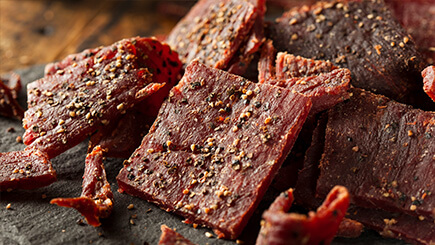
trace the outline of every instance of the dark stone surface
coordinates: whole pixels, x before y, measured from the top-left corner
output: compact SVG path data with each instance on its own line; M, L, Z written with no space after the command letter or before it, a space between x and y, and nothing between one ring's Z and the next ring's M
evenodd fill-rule
M175 228L181 234L196 244L237 244L233 241L221 240L206 237L205 232L212 232L204 228L193 229L191 225L182 223L182 218L166 212L143 200L123 194L117 193L117 186L115 178L122 166L123 159L108 159L105 163L108 179L112 186L115 201L112 214L109 218L103 219L100 227L95 228L86 224L78 224L78 220L83 218L76 210L49 204L50 200L57 197L75 197L80 195L82 178L86 153L87 142L83 142L52 160L53 166L56 170L58 175L58 181L47 187L29 191L16 190L16 191L0 193L0 244L141 244L157 244L161 233L160 225L165 224L171 228ZM20 121L0 117L0 152L5 152L25 149L24 145L16 142L16 137L25 133ZM372 231L367 231L359 239L350 239L338 238L334 240L333 244L404 244L398 240L384 239ZM257 211L240 238L246 244L254 244L258 233L261 210ZM24 84L43 76L43 66L36 66L25 70L18 71L21 75ZM25 106L26 95L24 88L19 95L21 105ZM134 208L130 210L126 208L130 204L134 204ZM132 225L130 221L133 215L137 215ZM15 132L6 132L11 127L15 128ZM267 203L261 203L260 207L268 207ZM10 202L12 209L5 209Z

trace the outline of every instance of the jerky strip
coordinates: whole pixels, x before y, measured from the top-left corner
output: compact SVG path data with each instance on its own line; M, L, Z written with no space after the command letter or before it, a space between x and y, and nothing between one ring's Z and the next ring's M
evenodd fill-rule
M349 69L352 73L352 85L373 91L403 102L415 102L413 97L418 91L417 100L422 92L418 76L424 65L424 62L413 41L399 23L392 17L391 13L382 1L364 1L344 1L320 2L309 7L303 7L286 12L274 23L268 26L266 30L266 35L273 40L276 49L309 58L329 60L338 66ZM419 106L426 106L423 102Z
M18 151L5 153L0 153L0 191L3 191L15 189L34 189L46 186L56 181L56 173L51 164L46 154L35 148L27 148L22 151Z
M35 146L48 154L50 159L84 140L89 134L106 125L112 120L117 120L128 109L165 85L160 83L153 83L153 76L147 67L145 61L148 57L143 55L147 52L138 46L142 42L148 42L147 39L135 38L120 41L110 46L102 48L96 55L82 60L57 72L53 75L45 77L28 85L28 109L25 114L23 125L26 130L23 139L25 144Z
M226 0L222 1L208 0L202 0L197 2L186 16L178 23L167 37L167 41L180 55L180 59L184 65L189 64L192 60L197 59L202 63L215 68L224 69L228 67L229 63L243 42L245 37L249 34L254 23L257 17L257 8L247 0Z
M264 83L264 82L273 78L276 78L274 61L275 59L276 51L271 40L267 40L262 47L260 59L258 65L258 71L259 73L258 78L258 82L260 83Z
M422 71L422 73L424 86L423 88L427 95L435 102L435 68L434 66L430 66L426 68Z
M328 121L326 131L324 151L320 163L320 174L317 184L317 194L325 196L329 189L336 185L342 185L347 187L352 196L352 203L361 207L382 209L392 212L404 213L414 216L421 216L433 221L435 209L435 164L435 112L426 112L391 100L383 96L370 93L360 89L352 89L353 96L347 103L339 104L328 112Z
M170 229L169 227L165 225L161 225L161 230L162 232L158 245L193 245L195 244L181 235L174 230Z
M256 244L308 244L329 244L337 233L340 224L344 216L349 205L349 194L346 188L341 186L336 186L330 192L321 206L318 208L316 213L310 212L308 216L292 213L286 213L289 209L293 201L293 190L291 189L279 196L263 214L264 223L262 225Z
M121 171L117 178L120 190L155 203L168 211L173 211L185 217L188 223L201 224L213 228L219 237L234 239L239 235L261 199L270 183L292 146L308 114L311 104L309 99L299 94L273 86L254 84L242 78L220 70L210 68L193 61L186 69L184 77L172 91L168 101L164 103L156 120L149 133Z
M96 226L101 226L99 219L107 217L110 215L113 205L113 195L106 177L106 175L103 163L103 152L100 146L96 146L91 153L87 154L86 161L85 170L83 178L82 191L81 197L73 198L55 198L50 201L51 204L56 204L60 206L74 208L80 212L85 218L89 225Z

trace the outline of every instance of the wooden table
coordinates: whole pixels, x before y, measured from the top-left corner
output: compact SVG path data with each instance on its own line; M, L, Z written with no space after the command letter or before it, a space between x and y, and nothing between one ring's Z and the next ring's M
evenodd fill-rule
M42 64L58 60L69 54L78 52L84 49L110 44L123 38L135 36L162 36L168 34L179 18L187 12L195 0L185 1L133 0L73 1L22 0L0 0L0 74L13 70L38 64Z

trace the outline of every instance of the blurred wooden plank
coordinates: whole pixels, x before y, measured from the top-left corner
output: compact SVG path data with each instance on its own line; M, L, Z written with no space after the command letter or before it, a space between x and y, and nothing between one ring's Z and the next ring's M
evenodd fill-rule
M84 49L110 44L120 39L139 35L143 36L164 35L168 33L176 23L180 17L168 16L157 10L162 8L162 2L156 1L124 1L120 0L104 1L41 1L24 0L20 1L10 0L0 0L0 73L36 64L42 64L58 60L69 54L78 52Z

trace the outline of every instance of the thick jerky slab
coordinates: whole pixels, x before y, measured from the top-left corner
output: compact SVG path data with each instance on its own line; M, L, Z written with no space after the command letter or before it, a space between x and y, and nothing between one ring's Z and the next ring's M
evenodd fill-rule
M435 139L435 112L426 112L394 101L380 95L376 95L360 89L352 89L353 96L348 102L340 104L328 111L328 121L326 130L324 150L320 163L320 174L317 184L317 195L324 196L334 185L341 185L346 186L351 194L353 203L361 207L372 208L378 208L393 212L404 213L414 216L420 216L433 221L435 210Z
M180 59L184 65L189 64L192 60L197 59L202 63L215 68L224 69L228 68L230 61L236 53L244 41L246 36L249 34L258 14L258 9L249 0L226 0L222 1L208 0L202 0L197 3L183 19L178 23L167 37L167 41L180 55Z
M433 16L435 12L435 5L433 0L406 0L402 1L390 0L385 0L386 4L390 7L394 15L412 37L421 53L424 55L428 64L434 64L435 58L435 47L434 43L435 37L435 20Z
M146 53L141 47L142 42L148 43L147 39L135 38L122 40L110 46L102 48L95 56L84 59L59 71L54 74L28 84L28 109L25 114L23 125L26 130L23 139L25 144L34 146L45 152L52 158L82 141L90 134L107 124L112 120L116 120L128 109L132 107L165 85L160 83L153 83L153 76L145 65Z
M113 195L108 182L103 164L103 152L100 146L96 146L91 153L86 156L85 171L83 177L82 192L81 197L73 198L58 198L51 200L50 204L56 204L60 206L74 208L80 212L85 218L89 225L96 226L101 226L99 218L104 218L110 215L113 205Z
M13 98L16 99L17 99L19 91L20 91L22 87L20 75L17 74L13 72L11 72L9 73L1 76L0 79L10 90Z
M266 244L329 244L337 233L340 224L344 216L349 205L349 194L346 188L341 186L336 186L330 192L323 203L317 210L317 212L309 212L308 216L295 213L286 213L289 209L293 201L293 190L291 189L279 196L270 207L270 208L263 213L263 223L256 243L257 245Z
M384 237L394 238L407 241L407 242L415 244L433 244L435 241L435 223L422 217L416 217L401 213L391 213L384 210L376 209L370 209L358 207L353 207L348 209L348 216L362 223L367 227L377 231Z
M310 99L296 93L273 86L252 83L242 78L220 70L209 68L196 61L189 65L184 76L180 82L172 91L168 101L164 103L154 124L140 146L126 163L117 178L120 190L155 203L168 211L172 211L185 217L187 222L204 225L213 228L220 238L235 239L240 233L257 206L274 176L291 148L309 112L311 105Z
M329 60L338 66L349 69L352 73L352 82L354 86L380 93L397 100L404 102L410 101L415 96L419 99L415 92L421 93L421 83L418 79L419 73L423 69L424 63L413 41L399 23L395 21L390 12L382 1L365 1L333 2L321 2L311 6L291 10L285 13L273 23L266 28L266 35L273 40L276 49L309 58Z
M177 231L171 229L167 226L166 225L162 225L161 228L162 232L158 245L196 245L184 237L180 234L176 232Z
M35 148L27 148L22 151L18 151L5 153L0 153L0 191L4 191L14 189L33 189L46 186L56 181L56 173L51 164L46 154Z
M14 118L21 120L22 119L24 115L24 111L21 107L16 100L16 95L15 91L10 89L1 79L0 81L0 116L2 116Z
M427 95L435 102L435 68L434 66L430 66L426 68L422 71L422 73L424 86L423 88Z

